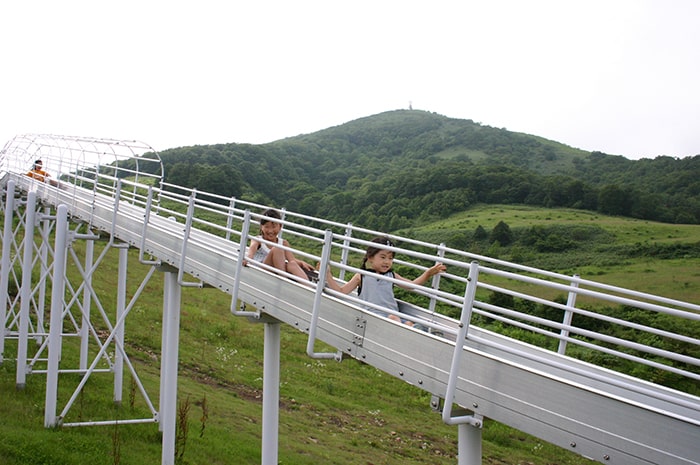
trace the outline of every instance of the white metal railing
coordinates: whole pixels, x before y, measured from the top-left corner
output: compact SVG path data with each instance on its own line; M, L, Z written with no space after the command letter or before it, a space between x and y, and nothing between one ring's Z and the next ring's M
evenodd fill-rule
M448 270L426 286L415 286L412 299L431 312L451 316L454 324L440 328L444 321L418 321L419 317L402 315L436 331L456 336L470 268L475 261L479 270L470 322L517 339L597 364L599 358L612 357L616 360L676 375L694 382L700 380L700 341L696 338L700 324L700 305L622 288L603 283L504 261L436 244L389 235L396 246L389 248L396 253L395 265L406 278L420 273L437 261L446 264ZM122 201L145 208L144 233L152 216L169 217L183 225L183 258L189 243L200 241L199 232L204 231L225 238L238 245L238 253L243 254L251 236L257 235L262 211L268 206L161 182L162 168L157 154L146 159L116 156L110 164L101 160L97 141L71 140L78 147L66 147L67 142L34 148L37 138L17 139L9 146L20 159L31 160L38 153L46 160L45 167L61 167L61 182L77 185L111 197L116 211ZM349 224L331 221L281 209L284 236L291 244L290 250L299 258L312 264L321 263L324 254L336 280L343 280L347 274L366 273L358 267L370 239L383 233ZM27 168L10 156L6 145L2 159L2 168L21 174ZM619 317L615 313L631 314L630 309L640 313L641 322ZM678 350L657 347L659 341L671 341ZM341 296L329 290L323 291L357 304L356 296ZM141 166L157 162L160 168L141 170ZM236 300L235 292L231 310L235 311ZM648 321L664 320L660 326ZM96 156L98 163L85 163ZM281 270L266 269L284 276Z
M699 340L695 337L700 321L700 305L618 287L581 278L525 266L438 245L390 235L391 240L401 245L390 247L396 254L395 264L404 276L419 274L437 261L444 262L449 270L427 286L415 286L414 292L423 307L457 317L464 302L464 291L468 282L467 274L472 262L478 262L479 274L473 312L490 329L557 351L588 360L596 360L590 353L603 354L694 380L700 380ZM243 247L257 232L262 212L267 206L178 187L179 192L161 191L158 213L176 217L186 223L229 238L239 244L239 253L244 253ZM322 262L324 237L329 230L331 238L328 262L335 276L367 272L357 267L370 240L381 232L286 211L279 222L295 256L313 264ZM647 316L664 315L674 320L673 330L619 318L605 313L625 308L637 310ZM504 295L517 302L525 302L559 314L559 319L548 318L499 304L489 303L490 295ZM635 334L633 339L609 335L606 331L588 329L576 320L586 321L589 326L613 327ZM656 338L671 340L685 348L686 354L655 347ZM401 316L433 329L440 329L436 323L422 321L410 315ZM359 304L356 296L342 296L326 288L326 292ZM457 334L455 327L442 328L445 333ZM266 269L295 280L281 270ZM558 296L563 296L565 304L559 301Z
M98 173L119 178L130 178L139 183L148 183L146 179L162 178L162 165L159 155L152 147L140 141L51 135L47 134L21 134L8 141L0 153L0 170L18 173L29 171L35 159L42 159L44 169L50 172L54 178L60 179L64 176L71 181L80 178L81 173L88 176Z

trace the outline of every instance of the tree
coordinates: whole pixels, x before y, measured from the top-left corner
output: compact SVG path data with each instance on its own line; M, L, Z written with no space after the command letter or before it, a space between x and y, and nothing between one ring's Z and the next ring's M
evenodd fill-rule
M498 242L502 246L506 246L512 243L514 237L512 232L509 226L503 221L499 221L499 222L493 229L489 237L489 242L492 243Z
M482 241L487 239L488 238L488 234L483 226L479 225L475 228L475 230L473 234L473 239L476 241Z
M217 166L208 166L200 171L196 187L200 190L220 195L226 197L238 197L242 194L244 182L240 173L228 165L221 165Z
M601 213L612 215L624 215L628 213L632 204L631 198L628 192L617 185L605 185L600 191L599 195L598 208Z

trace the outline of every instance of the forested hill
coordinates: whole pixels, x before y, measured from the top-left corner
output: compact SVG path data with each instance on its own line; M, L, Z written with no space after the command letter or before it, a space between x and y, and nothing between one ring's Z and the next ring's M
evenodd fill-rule
M546 139L418 110L395 110L363 118L313 133L259 145L233 143L170 149L160 153L165 167L166 182L281 207L312 215L389 231L464 210L477 203L522 204L550 207L570 207L672 223L700 223L700 155L681 159L665 156L634 161L618 156L580 150Z

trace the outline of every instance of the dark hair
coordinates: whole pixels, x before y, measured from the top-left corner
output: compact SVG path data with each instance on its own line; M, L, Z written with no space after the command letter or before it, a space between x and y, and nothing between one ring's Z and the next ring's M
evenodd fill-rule
M260 224L261 226L266 224L271 221L264 218L266 217L281 220L281 215L277 210L273 209L266 209L262 214L262 216L260 220Z
M38 159L34 161L34 164L35 166L39 164L43 165L43 163L41 159Z
M366 263L369 258L371 258L381 251L383 250L387 250L386 247L377 247L371 245L367 247L365 255L362 260L361 269L366 270ZM390 247L394 247L396 245L386 236L380 236L372 239L370 242L379 244ZM358 294L360 294L362 289L363 280L362 279L362 275L360 275L360 281L357 290ZM393 255L395 253L392 251L388 251Z
M371 245L367 247L365 255L362 261L361 269L366 269L365 266L367 259L374 257L378 253L383 250L387 250L386 247L377 247ZM371 242L379 244L390 247L394 247L396 245L386 236L380 236L372 239ZM395 254L391 250L390 253Z

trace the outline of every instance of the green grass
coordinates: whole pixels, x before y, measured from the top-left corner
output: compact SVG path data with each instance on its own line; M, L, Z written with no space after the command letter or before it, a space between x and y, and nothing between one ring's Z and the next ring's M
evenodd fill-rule
M456 427L444 425L437 414L429 409L430 395L353 359L340 362L312 360L305 356L306 337L289 327L282 328L280 440L279 463L301 465L323 463L346 464L422 464L455 463L457 450ZM230 316L226 302L220 300L215 290L186 290L182 320L179 401L189 403L189 433L181 463L244 464L260 463L263 326ZM16 391L14 384L14 361L7 361L0 367L1 419L0 464L147 464L160 463L161 439L155 424L48 429L43 428L44 375L30 374L25 389ZM486 422L484 456L494 463L521 463L522 457L534 464L562 463L581 464L589 462L495 422ZM119 409L112 402L111 375L95 374L66 418L65 422L116 418L147 418L149 414L140 396L131 396L130 381L125 382L125 396ZM126 326L128 349L141 377L156 401L158 366L152 355L159 350L158 310L143 312ZM61 375L59 412L79 381L77 375ZM62 366L75 364L75 347L67 340ZM208 407L206 420L202 421L204 404ZM210 302L205 309L199 307L204 299ZM207 320L210 331L201 324Z
M438 414L431 411L429 394L353 359L338 362L313 360L306 356L306 336L284 325L282 331L280 438L279 457L281 464L455 464L457 449L457 427L443 424ZM188 404L187 423L189 427L181 464L255 464L261 461L261 418L263 325L230 315L230 296L213 289L183 289L180 341L179 401ZM16 341L8 340L0 373L0 465L124 464L152 464L161 462L161 437L155 424L46 429L43 425L45 374L29 374L24 390L15 388ZM441 238L481 225L489 231L501 219L514 228L537 224L596 224L615 235L614 246L648 242L691 243L700 240L700 226L667 225L605 217L575 210L541 210L511 207L479 208L410 232L416 236ZM651 259L642 257L623 259L613 253L607 261L598 260L598 251L595 258L575 269L584 277L694 302L699 302L700 258ZM126 321L127 352L157 406L162 302L162 275L156 273ZM588 460L488 419L483 430L483 464L589 464ZM125 375L123 404L116 406L112 400L112 376L95 373L64 421L140 418L150 417L145 401L132 390L131 376ZM114 277L116 273L116 251L99 267L95 282L108 315L114 315ZM79 381L76 374L59 376L59 413ZM130 251L129 292L137 288L148 268L136 263L137 252ZM76 366L77 340L65 338L62 367ZM561 261L563 271L574 271L570 264ZM74 244L79 254L82 243Z
M375 369L352 360L340 362L313 360L305 356L306 337L286 325L282 330L280 440L279 463L301 465L323 463L346 464L428 464L455 464L457 448L456 427L443 425L439 415L429 410L430 395ZM229 296L214 289L184 289L180 337L179 402L189 402L189 431L181 464L260 463L263 326L229 314ZM15 362L10 360L17 347L11 339L6 346L6 360L0 368L1 406L0 464L160 464L161 437L155 424L47 429L43 427L44 374L29 375L25 389L15 389ZM157 403L161 308L160 274L156 274L127 320L127 350L153 400ZM580 464L589 462L502 425L487 421L484 432L484 457L492 463L520 463L525 457L532 464L565 463ZM143 418L150 416L143 399L132 391L130 375L126 376L123 402L118 409L112 401L112 376L95 373L64 421ZM76 375L60 375L59 413L80 380ZM65 339L62 367L76 366L76 340ZM140 283L145 267L132 264L129 279L132 290ZM114 270L110 259L100 271L102 283ZM111 315L109 301L102 301Z
M579 274L582 278L690 302L700 303L700 226L669 224L602 215L592 212L570 209L544 209L525 206L501 205L481 205L443 220L398 232L411 237L433 243L445 242L447 246L569 275ZM502 220L516 233L532 227L559 228L565 234L582 226L604 232L597 237L575 243L576 248L569 248L563 252L539 253L517 246L494 248L485 243L471 244L461 248L459 239L471 235L479 225L489 232ZM692 254L674 253L675 248L692 247Z
M411 231L423 232L444 230L455 231L466 230L473 231L479 224L489 232L500 220L506 223L512 228L555 225L597 225L612 233L619 244L631 244L650 241L666 243L679 242L700 242L700 226L659 223L622 217L607 216L591 211L571 209L547 209L518 205L477 205L463 212L454 215L442 221L434 221L427 225L411 229Z

